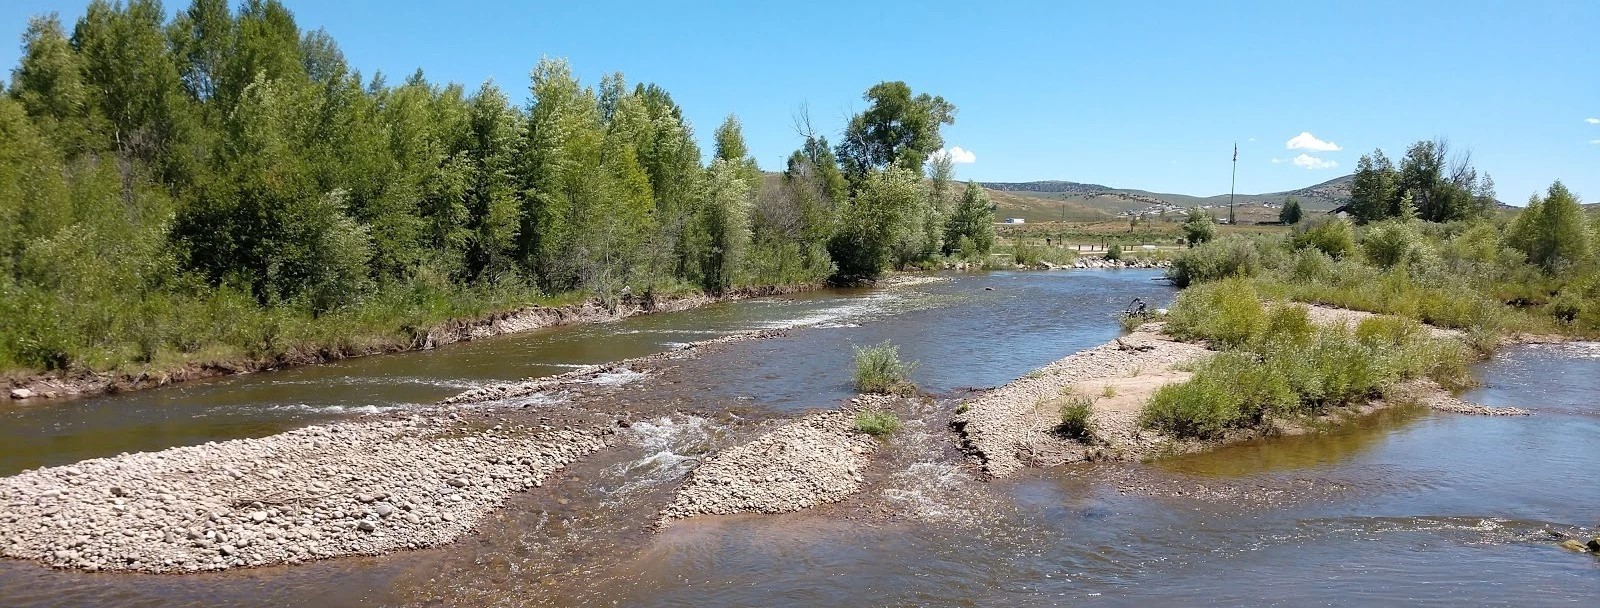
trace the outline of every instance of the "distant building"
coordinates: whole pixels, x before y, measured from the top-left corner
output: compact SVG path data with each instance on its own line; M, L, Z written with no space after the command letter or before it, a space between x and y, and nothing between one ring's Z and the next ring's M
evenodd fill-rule
M1026 219L1022 218L1011 217L1009 218L1005 218L1004 223L1007 224L1024 224Z

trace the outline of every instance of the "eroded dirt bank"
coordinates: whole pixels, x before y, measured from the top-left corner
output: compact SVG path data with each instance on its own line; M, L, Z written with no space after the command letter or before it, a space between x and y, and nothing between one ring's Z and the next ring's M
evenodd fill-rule
M25 375L1 379L0 401L81 397L106 393L147 389L181 382L228 375L275 370L295 366L330 362L355 357L428 349L459 342L550 327L615 321L642 314L681 311L726 301L786 294L810 290L815 286L781 286L738 290L721 296L696 295L646 298L626 298L613 308L593 300L562 307L531 306L469 320L451 320L426 330L414 330L404 339L383 339L329 349L295 349L269 357L193 363L171 370L137 370L103 374L82 370Z

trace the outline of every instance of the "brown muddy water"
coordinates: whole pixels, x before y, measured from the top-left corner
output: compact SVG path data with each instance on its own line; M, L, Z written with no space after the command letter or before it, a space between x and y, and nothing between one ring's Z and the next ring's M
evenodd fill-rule
M1192 604L1215 605L1570 605L1600 598L1600 559L1557 549L1551 532L1587 536L1600 527L1600 345L1531 346L1508 350L1478 368L1485 386L1466 395L1477 403L1533 409L1530 418L1483 418L1400 409L1318 435L1256 442L1148 465L1097 465L1038 470L1001 482L976 482L943 428L956 399L967 389L996 385L1120 333L1112 316L1133 297L1168 303L1173 291L1139 271L949 274L944 282L748 301L603 325L552 329L409 353L0 412L0 474L118 453L268 434L314 422L419 406L479 384L657 352L685 342L752 329L793 327L785 337L730 344L639 379L617 375L618 396L593 406L576 397L564 407L625 408L638 414L620 445L577 464L539 490L517 496L474 533L446 548L202 575L160 576L53 571L25 562L0 562L1 606L542 606L1008 606ZM836 406L849 396L850 346L889 339L920 364L913 379L939 398L903 414L908 424L877 457L858 498L797 515L699 518L655 534L647 525L700 455L748 437L756 421Z

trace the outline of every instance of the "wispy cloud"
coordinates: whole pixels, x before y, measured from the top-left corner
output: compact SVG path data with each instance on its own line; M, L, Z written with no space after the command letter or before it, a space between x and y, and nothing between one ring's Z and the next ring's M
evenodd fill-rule
M1596 139L1594 140L1590 140L1589 143L1592 144L1600 145L1600 139Z
M1292 159L1294 165L1310 170L1329 169L1335 168L1339 165L1336 161L1326 160L1303 153Z
M932 161L941 157L949 158L953 164L970 164L975 162L976 158L974 153L957 146L946 149L936 150L929 155L928 161Z
M1290 139L1286 143L1286 149L1292 150L1301 149L1323 152L1338 151L1342 149L1340 146L1333 142L1320 139L1308 132L1303 132L1298 135Z
M1281 158L1273 158L1269 161L1274 164L1280 164L1286 162L1288 162Z
M1585 122L1589 124L1600 124L1600 118L1591 117L1585 119Z

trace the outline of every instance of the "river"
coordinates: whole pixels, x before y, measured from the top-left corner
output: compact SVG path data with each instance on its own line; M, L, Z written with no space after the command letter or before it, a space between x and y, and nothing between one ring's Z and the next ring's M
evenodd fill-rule
M954 401L971 389L997 385L1120 333L1112 315L1135 296L1163 306L1174 292L1143 270L947 274L936 282L870 290L839 290L721 304L693 311L505 336L423 352L384 356L0 412L0 473L134 451L269 434L306 424L420 406L477 385L658 352L680 343L754 329L793 328L779 338L735 343L698 357L668 378L640 381L639 398L684 404L627 429L622 446L576 464L559 480L515 498L475 533L449 546L377 557L187 576L99 574L49 570L29 563L0 562L4 605L207 606L520 605L629 606L870 605L1033 606L1078 604L1139 605L1169 601L1214 605L1557 605L1600 597L1600 559L1558 550L1548 532L1590 534L1600 525L1600 490L1592 472L1600 457L1600 345L1514 347L1477 367L1483 386L1465 397L1487 405L1528 407L1530 418L1483 418L1400 408L1324 434L1249 443L1147 465L1099 465L1036 470L999 482L976 482L942 426ZM740 440L749 421L832 407L849 397L850 346L885 340L919 363L912 379L941 399L889 441L860 500L793 515L699 518L656 533L645 525L701 454Z

